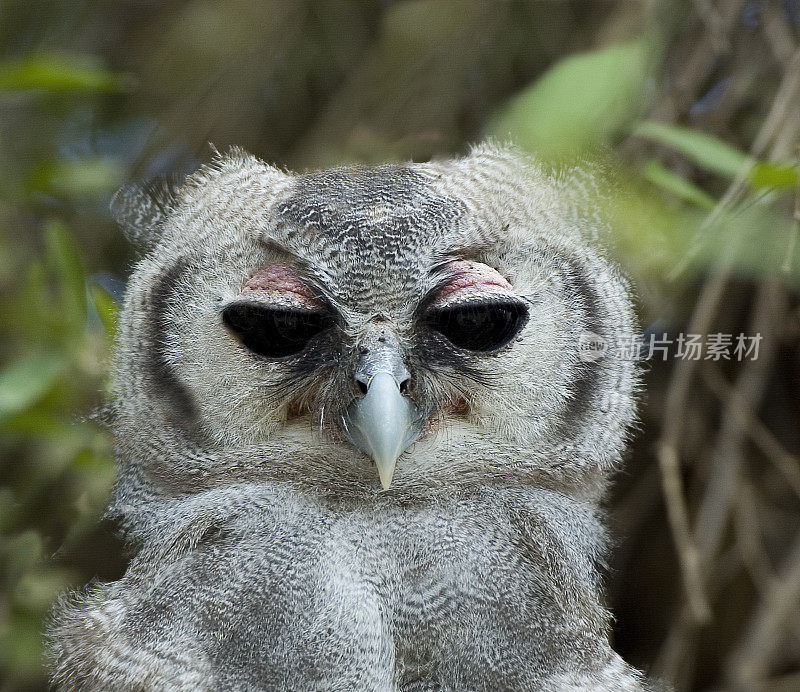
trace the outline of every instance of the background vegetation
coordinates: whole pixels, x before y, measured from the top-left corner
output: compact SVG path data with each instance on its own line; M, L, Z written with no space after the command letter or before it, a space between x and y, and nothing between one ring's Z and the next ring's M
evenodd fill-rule
M238 144L267 160L296 169L353 161L416 160L458 152L487 135L512 139L556 168L578 162L601 173L600 183L587 201L612 223L612 249L635 284L645 334L761 333L760 358L749 361L653 359L647 368L640 432L609 504L617 543L608 577L610 606L616 614L615 646L630 662L687 690L729 689L800 690L800 344L799 277L800 4L795 0L594 0L401 0L396 1L143 0L0 0L0 637L0 690L42 689L41 630L54 596L66 588L122 575L127 557L111 526L101 520L113 479L110 436L97 417L108 391L107 371L115 308L135 256L108 215L109 196L125 181L182 176L210 155L209 140L219 149Z

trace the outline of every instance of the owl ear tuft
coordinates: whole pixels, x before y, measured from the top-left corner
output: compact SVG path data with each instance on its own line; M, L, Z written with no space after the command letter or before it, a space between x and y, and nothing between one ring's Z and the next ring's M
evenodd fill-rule
M112 198L110 206L112 215L122 228L124 234L130 243L140 249L146 250L152 248L160 239L163 227L173 205L174 189L168 182L160 180L140 185L132 185L121 188Z

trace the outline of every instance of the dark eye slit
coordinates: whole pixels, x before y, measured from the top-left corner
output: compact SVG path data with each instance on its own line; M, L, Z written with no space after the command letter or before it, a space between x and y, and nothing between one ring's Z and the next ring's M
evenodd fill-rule
M224 308L222 315L223 322L228 329L235 334L241 343L251 351L266 358L282 358L296 354L303 350L314 337L334 323L333 315L323 312L261 305L250 303L236 303Z
M441 308L432 308L426 313L425 321L428 326L441 334L456 347L469 351L486 353L496 351L506 345L521 331L528 319L528 308L523 301L515 300L500 300L487 299L469 301Z

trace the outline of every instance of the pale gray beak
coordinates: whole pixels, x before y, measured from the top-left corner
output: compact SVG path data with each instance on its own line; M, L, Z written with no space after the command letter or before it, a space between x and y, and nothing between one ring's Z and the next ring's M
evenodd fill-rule
M402 362L399 352L384 334L379 346L366 352L355 374L355 379L366 386L366 394L349 405L344 416L344 427L352 443L375 461L383 489L388 489L392 481L397 459L418 438L422 426L419 411L412 401L401 393L401 387L410 377Z

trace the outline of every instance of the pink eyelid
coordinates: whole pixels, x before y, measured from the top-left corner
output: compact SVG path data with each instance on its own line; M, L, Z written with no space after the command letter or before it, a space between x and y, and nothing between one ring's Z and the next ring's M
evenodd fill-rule
M466 260L457 260L446 264L446 270L454 276L440 291L436 298L436 303L455 297L459 294L511 293L513 288L509 281L495 269L485 264L479 262Z
M315 294L305 282L298 272L291 266L287 264L276 264L258 270L246 281L242 289L242 293L259 293L297 300L307 304L317 306L319 302Z

